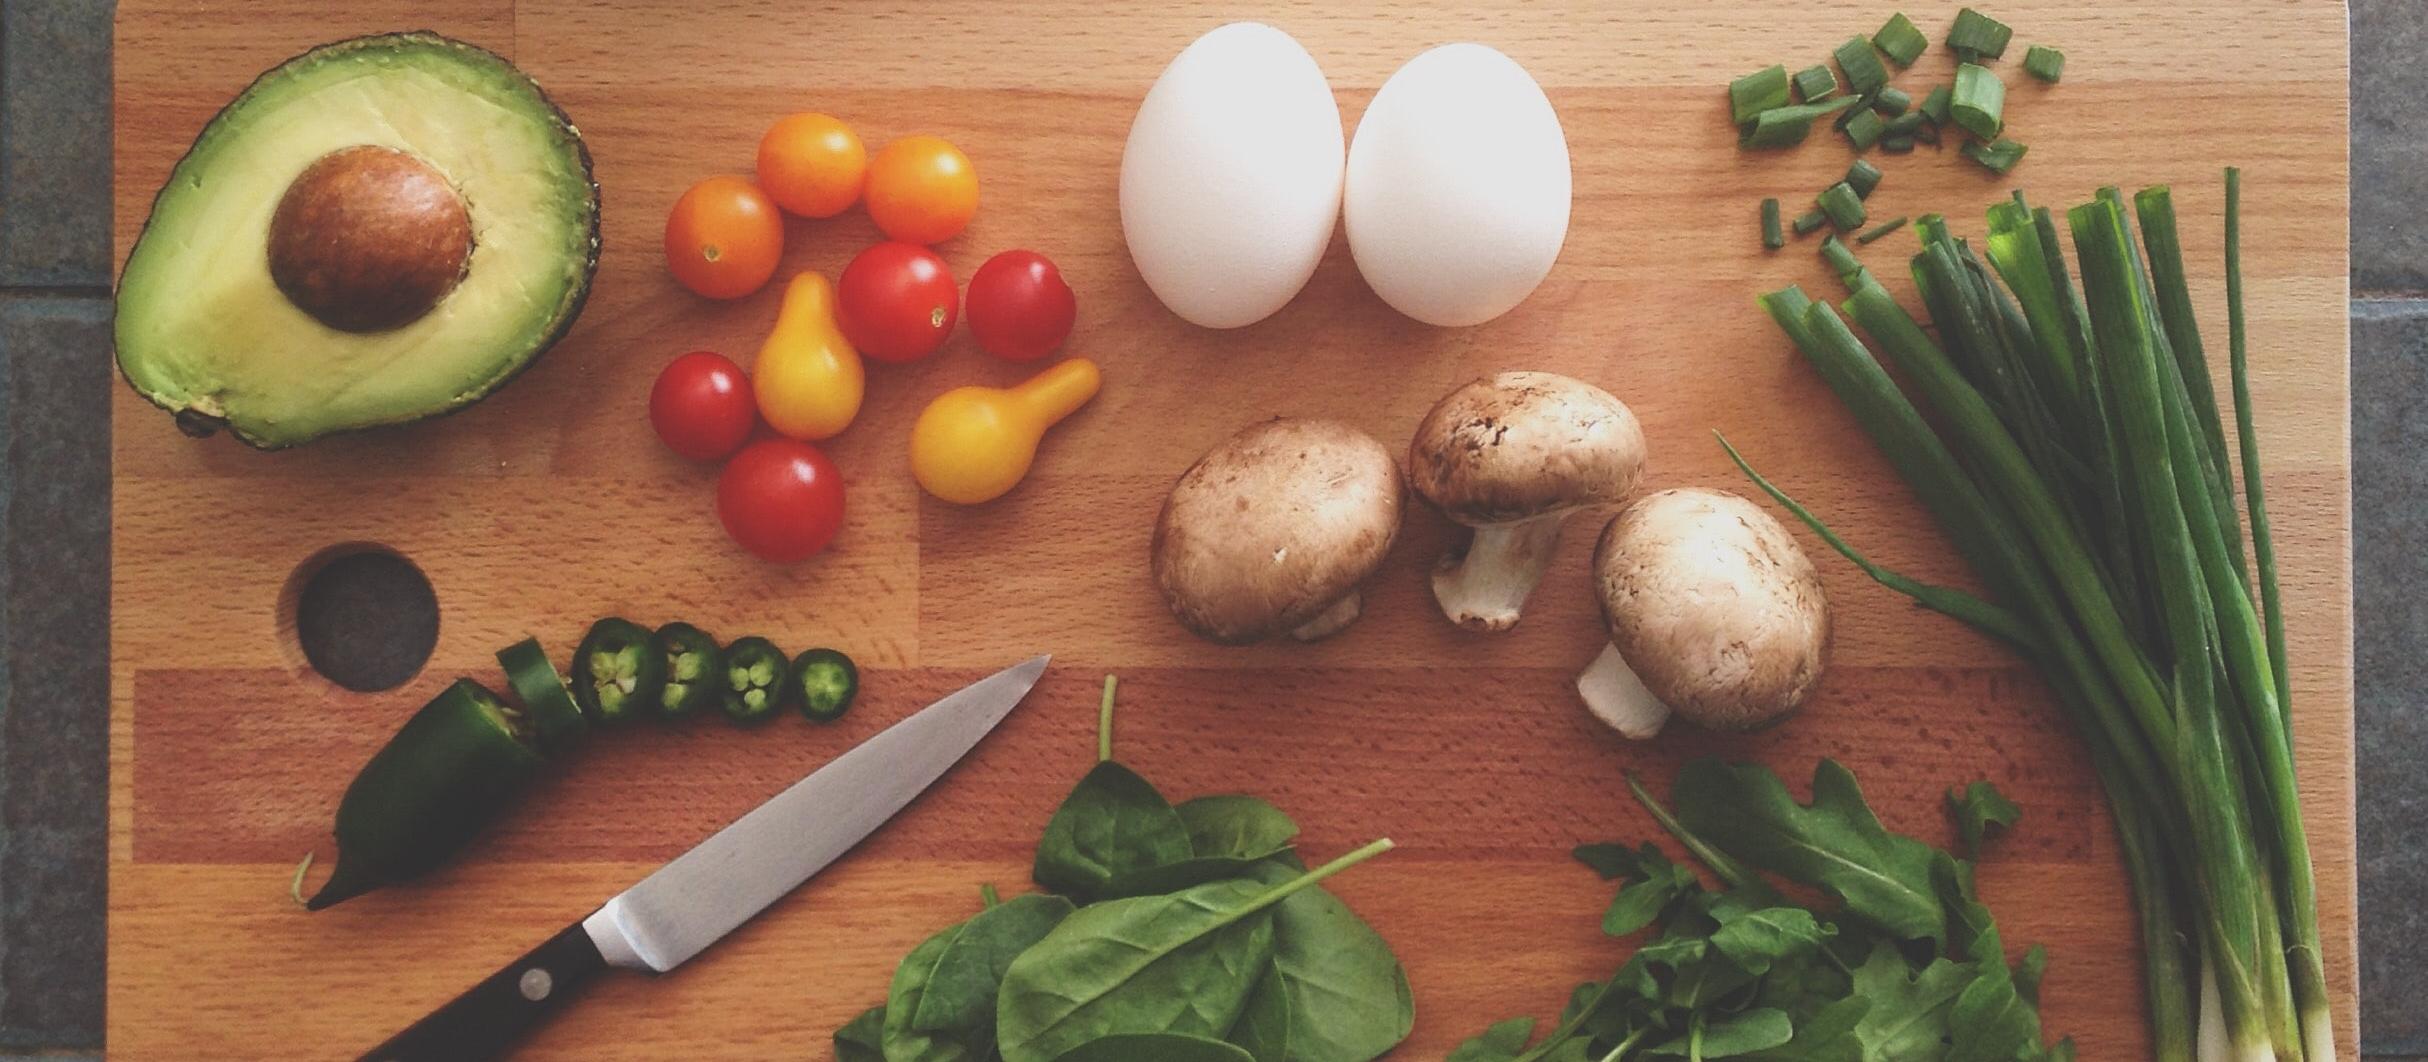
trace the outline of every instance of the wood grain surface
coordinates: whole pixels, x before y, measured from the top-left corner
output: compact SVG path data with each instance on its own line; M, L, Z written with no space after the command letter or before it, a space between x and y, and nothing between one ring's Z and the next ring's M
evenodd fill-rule
M1809 65L1889 8L1850 0L1493 4L999 2L670 4L624 0L126 3L118 10L116 232L122 258L170 166L213 111L259 71L318 41L425 25L505 53L545 86L586 134L604 197L605 250L589 307L569 338L500 395L456 417L269 454L187 437L128 391L116 399L108 1048L141 1059L341 1057L367 1047L833 754L967 679L1040 650L1057 664L1026 706L949 778L856 853L672 976L618 976L530 1046L530 1058L827 1057L826 1034L879 996L895 960L927 933L974 908L980 881L1021 888L1035 834L1089 759L1095 687L1107 670L1124 675L1123 755L1175 797L1252 790L1296 814L1317 857L1387 834L1402 848L1337 880L1407 960L1421 1016L1399 1059L1434 1059L1494 1018L1548 1011L1624 953L1596 932L1607 889L1566 856L1575 842L1655 836L1620 781L1707 753L1766 760L1801 784L1819 755L1851 764L1889 825L1944 841L1943 786L1987 776L2027 809L1981 877L2011 943L2050 946L2045 1020L2100 1061L2146 1055L2134 931L2115 843L2091 771L2033 675L1993 645L1870 584L1834 557L1822 565L1840 628L1820 695L1789 725L1750 739L1682 731L1630 745L1586 718L1567 683L1600 641L1583 569L1595 520L1579 519L1518 631L1464 635L1438 616L1422 578L1449 529L1419 506L1348 633L1322 644L1219 649L1184 634L1146 581L1145 544L1165 487L1201 451L1249 421L1278 414L1344 417L1397 448L1440 392L1491 369L1548 368L1602 383L1637 408L1653 445L1650 485L1741 485L1708 435L1715 428L1880 559L1924 577L1963 580L1957 561L1855 426L1750 300L1788 280L1823 289L1811 240L1765 255L1755 235L1760 197L1799 203L1850 161L1832 136L1788 154L1740 155L1719 87L1769 62ZM2244 165L2255 381L2291 618L2299 755L2345 1049L2356 1033L2346 353L2346 23L2339 2L2000 0L2017 40L2064 47L2065 83L2042 87L2008 60L2010 126L2032 155L2005 181L1944 152L1885 158L1875 215L1945 211L1965 233L2011 185L2063 206L2107 183L2175 183L2199 308L2222 342L2220 167ZM962 510L922 497L906 468L910 418L942 388L1020 376L960 337L926 364L873 367L866 411L831 448L850 484L849 523L830 554L789 570L761 566L728 547L711 513L713 473L664 452L642 414L655 369L685 349L755 352L781 285L731 305L690 298L666 276L657 244L668 204L698 177L746 170L764 126L803 108L843 115L871 142L935 132L962 146L983 175L978 220L941 250L961 277L996 250L1030 246L1056 259L1081 296L1072 350L1104 364L1105 393L1051 436L1028 483L993 506ZM1398 317L1363 287L1339 239L1302 296L1257 327L1209 333L1169 316L1140 283L1121 242L1114 176L1131 112L1165 62L1204 29L1243 16L1284 26L1318 57L1350 123L1397 65L1434 43L1480 39L1513 55L1544 84L1568 132L1575 173L1575 220L1551 278L1513 314L1476 329L1438 330ZM429 880L305 916L284 896L294 859L319 847L347 777L408 712L458 674L499 683L491 652L529 631L563 655L591 619L611 613L848 649L867 669L864 701L840 727L643 729L600 739L500 828ZM350 694L309 672L277 612L282 588L307 557L340 542L394 547L432 577L444 615L425 673L390 693ZM859 215L790 225L786 267L835 271L875 235ZM1899 83L1921 92L1950 71L1938 49ZM1906 8L1937 39L1956 5ZM1868 252L1894 262L1914 249L1902 234Z

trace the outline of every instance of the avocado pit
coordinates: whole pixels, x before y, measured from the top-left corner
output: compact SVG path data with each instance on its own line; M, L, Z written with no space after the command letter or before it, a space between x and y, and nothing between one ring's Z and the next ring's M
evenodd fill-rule
M295 306L329 327L352 333L380 332L406 326L428 314L464 277L474 242L466 202L444 175L416 156L386 147L363 145L333 151L309 164L283 194L269 225L268 258L273 282Z

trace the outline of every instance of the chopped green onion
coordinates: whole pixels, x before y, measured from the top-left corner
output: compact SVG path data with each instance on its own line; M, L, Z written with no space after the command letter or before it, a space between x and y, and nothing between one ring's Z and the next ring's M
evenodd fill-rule
M1732 81L1729 87L1733 123L1740 126L1753 121L1761 112L1789 104L1789 79L1784 66L1776 65Z
M2005 92L2003 84L1994 72L1978 64L1966 63L1958 67L1949 112L1955 124L1984 141L1996 140L2003 126L2002 112Z
M1910 66L1927 48L1927 36L1901 11L1893 15L1872 38L1872 43L1900 67Z
M1892 154L1906 154L1915 150L1916 138L1910 134L1891 134L1883 137L1878 146L1882 151Z
M2060 80L2065 61L2064 55L2060 50L2036 44L2028 47L2023 64L2026 72L2044 82L2055 83Z
M1872 108L1887 116L1894 117L1907 113L1913 102L1911 95L1893 86L1884 86L1875 94Z
M1896 136L1911 137L1927 125L1927 117L1918 111L1909 111L1888 120L1886 128L1886 136Z
M1798 236L1808 235L1828 224L1828 215L1821 210L1817 209L1799 216L1792 222L1792 230Z
M2011 38L2012 30L2006 25L1967 6L1960 10L1946 40L1946 45L1957 53L1961 61L1970 63L1982 58L1995 59L2001 57Z
M1801 142L1806 136L1814 119L1852 107L1858 101L1853 97L1840 97L1827 102L1779 107L1762 112L1740 136L1739 147L1760 149L1790 146Z
M1807 103L1817 103L1837 95L1839 86L1836 76L1825 63L1802 70L1793 76L1793 84L1801 99Z
M1839 113L1834 122L1834 128L1843 131L1852 121L1857 114L1871 111L1875 96L1868 94L1857 94L1850 97L1856 102L1847 110Z
M1857 236L1858 244L1867 245L1896 232L1908 223L1909 217L1901 216L1882 224Z
M1851 278L1862 272L1864 268L1851 249L1832 234L1824 238L1820 247L1820 255L1842 282L1851 282Z
M1942 142L1939 127L1926 122L1918 128L1912 131L1912 137L1918 142L1938 146Z
M1842 181L1831 186L1816 198L1816 204L1826 215L1835 228L1842 230L1854 229L1862 225L1866 216L1862 199L1848 183Z
M1857 35L1835 49L1833 55L1843 73L1849 90L1858 95L1870 94L1887 84L1888 73L1866 38Z
M1950 119L1950 111L1952 103L1952 94L1949 86L1941 85L1933 88L1924 98L1918 109L1924 115L1935 125L1946 125Z
M1785 236L1782 226L1780 201L1775 198L1767 198L1762 201L1760 211L1762 239L1765 247L1771 249L1779 249L1785 245Z
M1870 150L1886 132L1886 122L1877 112L1866 109L1853 112L1853 117L1846 121L1844 132L1858 151Z
M1877 186L1882 178L1882 171L1870 162L1858 159L1845 174L1844 181L1853 188L1859 197L1867 198Z
M1985 145L1979 142L1966 143L1961 149L1962 154L1996 174L2004 174L2011 170L2025 155L2027 148L2024 144L2010 139L2001 139Z

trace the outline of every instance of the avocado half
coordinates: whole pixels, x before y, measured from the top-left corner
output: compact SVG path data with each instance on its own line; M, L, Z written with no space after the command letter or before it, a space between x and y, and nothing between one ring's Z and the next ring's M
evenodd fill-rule
M504 384L568 331L586 299L599 256L598 191L580 133L531 80L498 55L430 32L365 36L317 47L262 74L206 126L161 189L119 279L114 329L119 367L130 385L196 435L224 428L257 448L278 449L344 431L412 421L466 407Z

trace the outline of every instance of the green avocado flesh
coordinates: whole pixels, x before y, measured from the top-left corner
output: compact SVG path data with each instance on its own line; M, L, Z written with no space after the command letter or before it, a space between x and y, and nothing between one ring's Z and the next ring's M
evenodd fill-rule
M199 434L222 426L259 448L292 446L335 432L410 421L468 406L501 385L561 336L581 308L596 264L598 199L580 134L527 77L490 52L434 35L416 33L357 38L316 48L265 73L208 124L163 187L120 278L114 334L121 370L133 388ZM340 331L298 307L272 278L271 221L299 174L326 155L364 145L394 149L428 165L461 197L472 245L453 286L409 322L379 331Z

